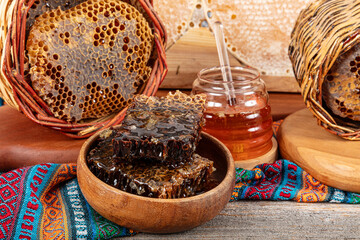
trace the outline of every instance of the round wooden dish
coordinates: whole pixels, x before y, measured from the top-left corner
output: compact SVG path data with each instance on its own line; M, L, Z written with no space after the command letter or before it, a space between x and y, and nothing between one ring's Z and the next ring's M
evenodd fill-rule
M171 233L185 231L198 226L214 218L224 207L228 202L231 196L235 182L235 171L234 162L230 152L219 140L205 133L202 133L202 138L197 148L196 152L202 156L206 157L213 161L216 169L214 176L220 183L218 186L204 193L192 197L177 199L159 199L139 196L122 191L111 186L98 179L88 168L86 162L86 156L92 144L98 138L99 132L85 142L80 151L77 174L79 185L84 196L91 206L99 213L106 218L122 226L130 228L139 231L153 233Z

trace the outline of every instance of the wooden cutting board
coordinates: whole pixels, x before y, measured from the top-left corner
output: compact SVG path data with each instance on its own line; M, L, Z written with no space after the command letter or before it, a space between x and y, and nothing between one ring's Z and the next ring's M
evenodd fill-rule
M360 192L360 141L353 141L345 140L328 132L319 126L318 126L315 118L308 109L303 109L290 115L285 119L278 132L278 141L281 154L283 158L291 160L297 164L319 181L330 186L338 188L347 191Z
M67 163L76 162L81 146L85 140L75 140L66 136L61 133L42 126L35 123L16 110L11 108L8 106L2 106L0 109L0 171L4 171L21 167L44 163Z

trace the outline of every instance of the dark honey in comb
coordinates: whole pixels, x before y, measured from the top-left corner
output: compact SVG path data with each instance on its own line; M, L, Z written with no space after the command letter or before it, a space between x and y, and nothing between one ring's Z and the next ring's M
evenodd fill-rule
M114 149L114 153L119 162L126 162L144 158L153 159L167 164L173 167L180 165L189 160L194 152L199 139L201 128L203 124L203 114L205 102L205 95L199 95L189 96L177 90L175 93L169 93L166 97L160 98L141 95L135 97L134 101L129 108L120 128L118 129L113 141Z
M87 161L89 168L93 173L97 177L108 184L124 191L142 196L158 198L167 198L165 199L188 197L192 196L201 191L208 185L211 173L215 170L213 167L213 162L196 154L181 167L169 169L169 167L158 161L146 159L139 160L132 163L121 162L117 163L114 159L112 142L115 132L110 130L103 134L92 148L87 157Z

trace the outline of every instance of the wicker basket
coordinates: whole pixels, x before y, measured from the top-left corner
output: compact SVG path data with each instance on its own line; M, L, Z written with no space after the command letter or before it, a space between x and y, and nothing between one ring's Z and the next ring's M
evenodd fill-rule
M45 102L39 97L28 83L24 80L25 36L26 17L28 12L35 0L23 1L25 0L2 0L0 3L0 62L0 96L3 97L7 104L17 109L25 114L28 118L37 123L50 128L60 131L69 136L76 138L85 138L104 128L115 125L120 123L124 117L126 109L112 115L93 120L83 123L70 123L66 121L57 119L53 116ZM165 28L154 10L152 0L137 0L137 5L142 7L147 14L146 19L151 19L155 42L153 51L157 52L157 58L154 63L150 77L142 93L149 96L155 94L159 86L163 80L167 72L167 67L165 54L166 36ZM134 1L125 1L135 6Z
M318 120L318 124L330 132L346 139L353 140L360 140L360 129L349 125L340 121L332 114L326 108L322 101L322 85L327 74L338 57L349 50L360 42L360 5L358 1L348 0L316 0L300 13L291 36L291 41L289 49L289 55L292 62L296 78L301 88L302 95L307 106Z

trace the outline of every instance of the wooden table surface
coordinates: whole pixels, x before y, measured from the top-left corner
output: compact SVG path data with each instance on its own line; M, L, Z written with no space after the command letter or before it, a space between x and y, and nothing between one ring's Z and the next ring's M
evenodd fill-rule
M220 214L210 221L194 229L181 233L166 235L140 233L130 239L208 239L218 239L222 240L229 239L360 239L360 233L359 223L360 219L360 205L341 204L333 203L301 203L286 201L240 201L228 203L225 208Z

